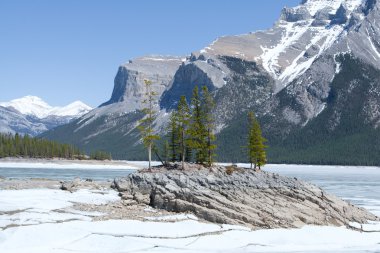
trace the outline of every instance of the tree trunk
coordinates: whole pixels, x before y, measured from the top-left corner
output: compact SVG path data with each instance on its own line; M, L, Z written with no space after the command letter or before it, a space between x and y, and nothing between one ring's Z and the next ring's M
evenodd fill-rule
M185 147L184 132L184 127L182 127L182 137L181 135L182 139L181 137L182 147L181 146L182 150L182 158L181 156L182 164L182 170L184 170L184 166L185 154Z
M210 129L208 129L208 157L209 161L208 161L210 168L212 163L211 150L211 142L210 133Z
M149 171L151 168L151 158L152 144L150 143L148 148L148 152L149 166Z

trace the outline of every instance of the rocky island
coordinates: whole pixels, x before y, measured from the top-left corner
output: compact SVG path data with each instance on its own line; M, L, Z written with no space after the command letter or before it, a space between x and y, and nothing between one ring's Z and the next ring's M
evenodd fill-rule
M186 164L184 171L177 164L171 168L160 167L149 170L142 170L132 174L127 177L114 180L112 187L118 190L122 199L129 205L141 204L168 211L182 213L191 213L200 218L212 223L242 225L255 229L266 228L297 228L307 225L349 226L350 222L364 223L380 219L363 208L357 207L333 195L327 193L317 186L301 181L296 178L290 178L267 172L251 170L234 166L215 166L208 168L193 164Z

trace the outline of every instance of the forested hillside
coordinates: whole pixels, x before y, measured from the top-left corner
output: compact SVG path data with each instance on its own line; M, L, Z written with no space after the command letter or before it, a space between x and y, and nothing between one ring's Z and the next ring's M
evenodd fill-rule
M54 158L77 159L87 159L87 157L83 151L73 145L67 144L62 144L58 142L44 139L36 138L31 137L27 135L22 136L18 134L13 135L11 134L0 134L0 158L9 157L16 157L39 158ZM100 160L111 159L110 154L98 151L91 154L90 159Z

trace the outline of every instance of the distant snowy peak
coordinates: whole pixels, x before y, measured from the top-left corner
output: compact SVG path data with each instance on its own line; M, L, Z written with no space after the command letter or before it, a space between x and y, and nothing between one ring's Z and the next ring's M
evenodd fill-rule
M45 102L40 98L35 96L26 96L24 97L12 100L8 102L4 102L0 103L0 106L7 107L7 108L11 107L23 114L26 115L32 115L37 117L38 118L43 118L47 116L48 116L48 112L53 108Z
M81 116L87 113L93 109L89 106L80 101L76 101L64 107L56 107L52 110L50 111L50 115L59 116Z
M8 108L12 108L18 111L22 114L36 117L42 119L50 116L65 117L79 117L92 110L92 108L80 101L76 101L66 106L62 107L53 107L48 104L40 98L35 96L26 96L21 98L15 99L8 102L4 102L0 103L0 107L1 106Z

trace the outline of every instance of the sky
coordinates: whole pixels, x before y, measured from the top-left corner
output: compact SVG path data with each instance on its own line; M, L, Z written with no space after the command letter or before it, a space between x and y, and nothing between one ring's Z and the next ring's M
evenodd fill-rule
M281 9L285 6L296 6L301 0L140 0L33 0L0 0L0 101L2 102L28 95L39 96L52 106L62 106L77 100L80 100L91 106L96 107L110 98L113 88L113 82L119 65L135 57L152 54L185 56L206 46L220 36L240 34L270 28L279 17Z

